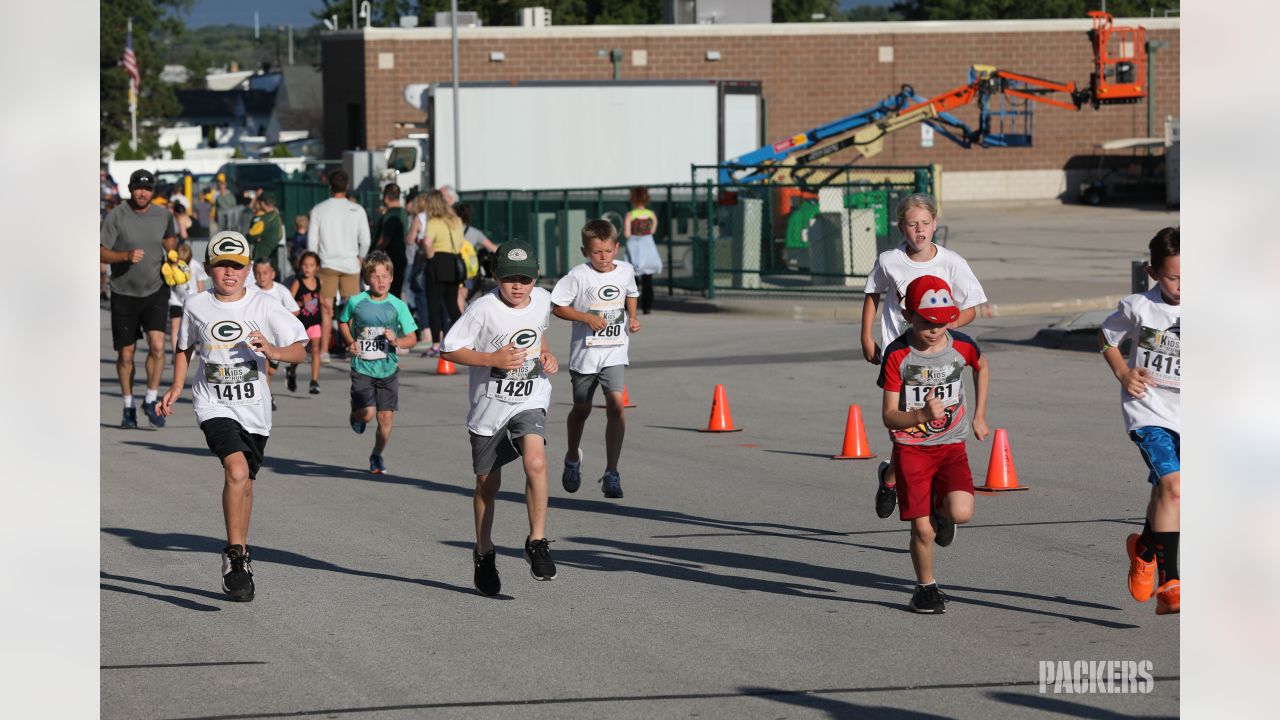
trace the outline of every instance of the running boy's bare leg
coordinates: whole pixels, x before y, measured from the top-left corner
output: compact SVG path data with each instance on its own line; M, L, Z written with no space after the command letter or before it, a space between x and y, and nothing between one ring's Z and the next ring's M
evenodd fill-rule
M501 485L501 468L491 471L488 475L476 475L476 486L473 502L476 531L476 552L483 555L493 549L491 534L494 516L494 507L497 495Z
M581 441L586 421L592 411L591 404L573 404L567 418L567 432L568 444L565 456L565 462L578 462L578 451L581 445Z
M1160 478L1159 483L1153 486L1149 503L1147 516L1151 521L1152 532L1180 532L1180 470Z
M542 436L532 434L521 437L524 470L526 474L526 499L530 528L529 539L534 540L545 538L545 525L548 503L548 490L545 451L545 440Z
M373 454L377 455L381 455L387 444L392 433L395 412L390 410L382 410L376 412L377 424ZM373 408L364 408L370 412Z
M929 516L911 519L910 553L918 584L927 585L934 582L932 571L935 532Z
M967 523L972 519L974 508L974 496L968 492L960 491L951 491L943 498L939 506L939 511L958 525Z
M606 442L606 470L616 472L625 433L624 405L621 392L609 392L605 394L607 419L605 436Z
M249 478L249 467L243 453L237 452L223 458L225 484L222 499L224 517L229 545L247 545L247 535L253 505L253 480Z

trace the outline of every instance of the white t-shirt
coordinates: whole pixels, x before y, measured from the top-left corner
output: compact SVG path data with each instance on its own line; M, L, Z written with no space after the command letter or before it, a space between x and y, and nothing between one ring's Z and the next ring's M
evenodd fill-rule
M197 286L198 282L208 283L209 278L200 262L193 259L187 263L189 271L187 283L179 286L172 286L168 305L172 306L181 307L187 298L200 292Z
M633 265L624 261L615 261L615 268L608 272L599 272L588 262L578 265L556 283L551 293L551 302L558 306L571 306L578 311L603 316L609 324L601 331L592 331L586 323L576 322L572 324L570 367L574 372L589 374L599 373L605 366L628 365L629 336L627 330L626 297L639 297Z
M274 281L270 289L264 289L260 286L256 286L256 291L266 294L276 299L285 309L291 313L298 313L300 309L294 297L282 283Z
M496 288L474 301L448 331L441 344L442 351L449 352L467 348L482 352L493 352L513 342L517 348L528 349L528 355L522 367L509 371L483 366L471 366L469 378L469 388L471 407L467 420L467 428L477 435L492 436L499 432L514 415L529 409L548 409L552 385L543 370L539 357L551 307L551 293L541 288L532 289L529 302L524 308L514 309L505 304Z
M359 259L368 255L371 239L367 214L363 207L345 198L332 197L314 206L311 212L308 233L308 249L319 254L322 267L346 274L358 274L361 270Z
M1102 327L1102 333L1107 344L1118 347L1125 338L1133 340L1127 363L1129 367L1144 367L1157 385L1145 388L1144 398L1134 398L1121 387L1123 413L1127 432L1139 427L1158 426L1180 433L1180 305L1169 305L1164 300L1158 286L1143 293L1131 295L1120 301L1117 311L1107 318Z
M266 383L266 358L254 352L245 339L256 328L274 345L282 347L308 340L300 321L286 310L273 296L261 291L246 291L245 297L233 302L222 302L210 290L190 297L185 303L178 341L181 350L197 346L199 359L192 388L194 410L199 423L218 416L234 419L249 433L269 436L271 427L271 407L270 392Z
M909 328L903 314L902 300L910 283L920 276L929 275L941 278L951 286L953 297L961 311L987 302L985 292L967 263L960 255L941 246L936 246L937 252L931 260L916 263L908 258L904 244L880 254L871 271L864 289L865 294L883 294L881 301L880 344L883 349Z

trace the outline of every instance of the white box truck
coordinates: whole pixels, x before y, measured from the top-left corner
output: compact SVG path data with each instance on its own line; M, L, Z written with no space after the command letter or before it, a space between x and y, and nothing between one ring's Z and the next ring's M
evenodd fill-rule
M407 86L404 97L426 109L432 186L451 185L462 190L526 190L690 183L692 165L712 165L759 147L765 142L760 83L755 81L691 80L683 81L632 81L463 83L459 85L460 179L454 176L454 93L450 83Z

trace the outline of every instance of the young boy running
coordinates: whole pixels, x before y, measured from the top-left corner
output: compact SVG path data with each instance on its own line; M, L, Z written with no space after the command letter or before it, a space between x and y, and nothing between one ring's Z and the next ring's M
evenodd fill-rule
M640 323L636 313L639 291L636 286L634 269L628 262L614 260L619 248L616 231L612 223L601 218L589 222L581 229L582 253L589 261L575 267L557 283L552 291L553 315L573 322L570 355L570 369L573 391L573 406L568 415L568 443L561 483L568 493L576 492L581 484L581 457L580 442L597 385L602 385L606 403L606 470L600 481L605 498L623 498L617 465L625 432L623 394L624 370L628 363L629 334L639 332Z
M534 250L526 242L510 241L499 247L493 264L499 287L476 299L443 338L441 358L470 367L470 411L467 419L476 483L473 503L477 544L473 550L475 588L488 597L501 591L492 538L494 508L502 477L501 466L522 456L526 479L525 491L530 530L523 547L533 578L552 581L557 575L545 535L548 492L545 451L545 418L552 388L547 376L559 370L556 359L546 346L544 337L551 308L551 294L534 286L539 268Z
M969 522L973 513L973 484L964 443L971 423L975 436L981 441L989 434L985 417L990 369L972 338L949 328L960 313L947 282L927 274L912 281L905 290L905 316L910 329L886 347L877 385L883 388L882 418L894 442L892 454L900 519L911 522L910 552L918 583L908 607L915 613L944 614L947 598L937 586L933 573L934 545L949 546L954 539L956 525ZM961 374L966 365L973 368L976 399L971 421Z
M1153 593L1157 596L1156 614L1180 613L1180 583L1177 559L1180 533L1180 244L1178 228L1164 228L1148 243L1151 257L1147 272L1158 284L1148 291L1126 297L1099 330L1103 356L1121 386L1122 410L1129 437L1138 447L1150 471L1148 480L1152 487L1142 534L1130 534L1125 541L1130 564L1127 582L1131 596L1140 603L1149 601ZM1133 345L1126 360L1119 347L1128 338Z
M406 304L390 293L394 275L394 265L390 257L382 251L373 251L364 261L362 272L368 289L349 299L344 305L339 317L341 336L351 360L351 412L349 421L356 434L362 434L376 412L377 426L372 454L369 458L369 469L372 474L384 474L386 470L383 454L391 434L395 413L398 409L398 357L395 350L411 350L417 342L417 326Z
M189 297L184 306L172 386L159 403L158 412L165 417L172 416L185 384L185 376L194 350L199 349L199 364L192 388L194 410L211 452L219 457L224 467L223 510L228 542L222 553L223 591L234 601L252 601L255 590L247 538L253 502L253 483L260 468L271 427L270 392L264 378L267 361L298 362L305 358L306 335L300 322L269 294L246 291L244 284L249 274L250 245L241 233L223 230L212 237L206 249L206 267L213 289Z
M282 305L285 309L296 317L300 313L300 308L290 292L281 284L275 282L276 272L269 257L260 257L252 261L252 272L258 290L270 296ZM270 380L278 368L278 363L271 360L268 365L266 381L270 387ZM278 409L273 395L270 406L273 411Z
M910 282L921 276L932 275L948 283L959 306L959 314L951 327L960 328L974 320L977 306L987 301L984 291L965 260L958 254L935 244L933 239L937 226L937 206L933 197L926 194L913 194L902 199L896 207L897 226L904 239L903 244L879 255L865 284L861 334L861 343L865 359L872 364L881 363L881 346L889 344L909 329L900 303ZM893 512L897 497L891 479L894 475L891 461L879 464L875 510L879 518L888 518ZM880 335L881 345L876 344L873 332L876 311L882 305Z

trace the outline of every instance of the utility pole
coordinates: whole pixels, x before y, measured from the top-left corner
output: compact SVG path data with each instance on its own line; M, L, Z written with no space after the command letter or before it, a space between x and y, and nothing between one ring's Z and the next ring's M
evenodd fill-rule
M291 67L294 63L294 54L293 31L293 25L288 25L288 62Z
M461 192L462 185L460 171L460 118L459 107L460 103L459 90L459 66L457 12L457 0L451 0L451 48L452 64L453 114L454 170L455 168L454 185L455 194Z
M1147 76L1146 80L1147 90L1147 137L1151 138L1154 130L1155 98L1154 86L1155 76L1154 64L1156 51L1169 45L1168 41L1158 40L1150 40L1146 42L1147 58L1146 68Z

